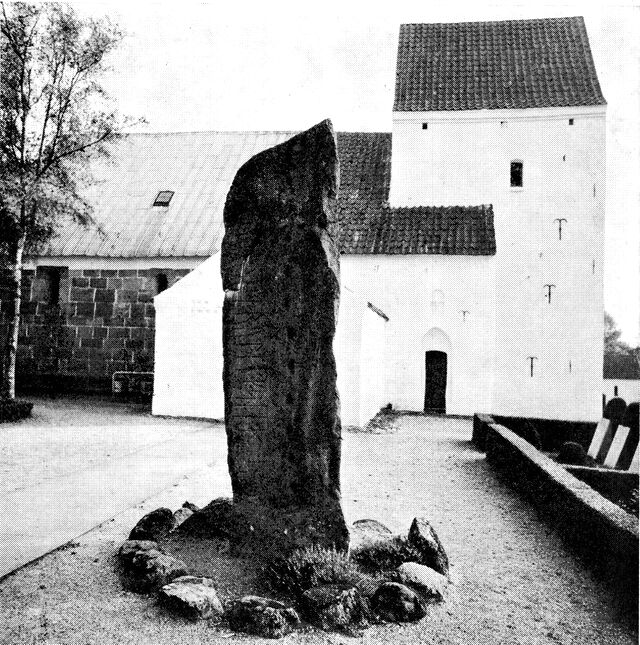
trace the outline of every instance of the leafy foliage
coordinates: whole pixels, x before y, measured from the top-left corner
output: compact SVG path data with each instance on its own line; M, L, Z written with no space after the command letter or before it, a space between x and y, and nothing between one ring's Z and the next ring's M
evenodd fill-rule
M57 3L30 4L18 2L0 4L0 173L0 262L10 273L12 289L9 331L6 335L3 365L2 396L14 397L22 263L25 255L36 254L66 221L73 220L86 224L91 221L91 206L84 197L86 187L92 180L88 164L93 156L108 155L109 145L130 122L111 108L109 98L99 81L106 68L105 60L123 38L120 30L108 20L81 19L70 6Z
M605 311L604 318L605 325L604 346L604 378L640 379L640 347L633 348L623 341L620 340L621 332L612 316Z
M120 42L123 34L107 20L80 20L72 8L57 3L37 5L17 3L7 6L3 4L0 19L0 160L3 170L0 180L0 220L3 230L2 243L6 250L24 234L26 243L25 252L34 252L55 233L56 223L63 216L89 222L90 208L80 191L90 180L86 164L92 156L107 153L106 143L115 138L124 124L115 111L108 108L107 95L96 80L105 69L104 59Z

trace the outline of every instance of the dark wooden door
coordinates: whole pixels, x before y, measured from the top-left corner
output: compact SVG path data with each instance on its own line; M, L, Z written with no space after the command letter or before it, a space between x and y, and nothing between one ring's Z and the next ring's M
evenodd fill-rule
M436 413L446 413L446 393L447 371L447 354L440 351L427 351L425 354L425 397L424 408L425 412Z

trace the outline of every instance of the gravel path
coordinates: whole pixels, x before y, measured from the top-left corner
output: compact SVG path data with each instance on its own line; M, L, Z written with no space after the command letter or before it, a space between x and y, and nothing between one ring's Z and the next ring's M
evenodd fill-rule
M343 452L343 492L345 512L350 521L365 517L380 519L396 531L405 532L415 514L431 518L449 554L456 582L449 602L433 609L427 618L415 625L372 627L357 642L367 643L502 644L637 644L637 629L620 619L606 589L566 549L558 536L541 523L532 509L495 478L485 460L470 444L471 424L470 420L406 416L399 419L396 432L385 434L345 434ZM145 512L164 504L176 509L186 499L202 505L217 495L229 494L229 484L223 461L183 479L162 494L122 514L64 548L0 581L0 643L63 643L160 645L271 641L235 635L204 624L191 624L162 614L151 598L124 592L114 572L115 551L137 519ZM311 630L286 637L283 642L346 643L353 639Z

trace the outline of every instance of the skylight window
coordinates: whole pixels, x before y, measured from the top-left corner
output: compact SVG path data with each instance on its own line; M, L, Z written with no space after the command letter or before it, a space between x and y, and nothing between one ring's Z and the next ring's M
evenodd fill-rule
M171 200L174 194L174 191L160 191L157 196L153 204L154 207L158 206L161 207L168 207Z

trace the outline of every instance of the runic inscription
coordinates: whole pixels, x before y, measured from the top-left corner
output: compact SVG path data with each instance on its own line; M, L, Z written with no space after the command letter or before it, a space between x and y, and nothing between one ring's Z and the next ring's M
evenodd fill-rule
M332 235L336 220L336 197L338 185L338 162L335 135L328 119L282 144L254 156L238 172L228 194L224 212L225 234L222 246L221 269L225 294L223 321L225 414L229 463L234 499L246 541L282 550L310 544L348 548L348 534L340 503L340 467L341 433L333 346L339 297L339 253Z

